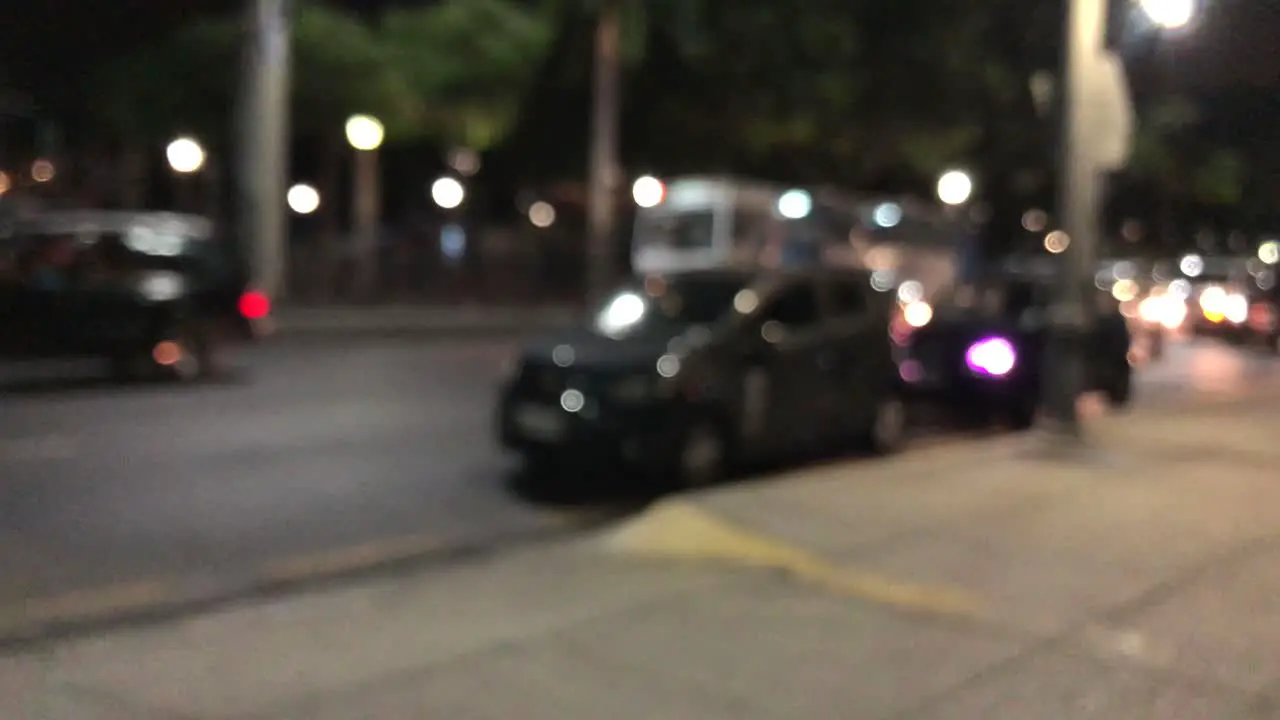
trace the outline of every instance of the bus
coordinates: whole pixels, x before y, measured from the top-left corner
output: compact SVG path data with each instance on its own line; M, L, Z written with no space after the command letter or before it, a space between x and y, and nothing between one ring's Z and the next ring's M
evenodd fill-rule
M739 178L696 176L675 178L663 183L661 195L637 210L632 241L632 270L644 274L733 266L799 267L807 265L838 266L869 270L879 291L905 289L906 302L926 300L955 284L961 272L966 241L963 225L948 212L905 198L851 194L825 188L789 188L773 183Z

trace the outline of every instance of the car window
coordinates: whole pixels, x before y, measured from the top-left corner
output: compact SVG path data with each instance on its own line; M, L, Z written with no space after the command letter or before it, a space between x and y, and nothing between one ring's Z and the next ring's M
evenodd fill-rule
M818 302L814 287L811 283L802 283L791 287L784 291L770 302L762 314L763 322L776 322L793 329L811 326L819 322L821 316Z

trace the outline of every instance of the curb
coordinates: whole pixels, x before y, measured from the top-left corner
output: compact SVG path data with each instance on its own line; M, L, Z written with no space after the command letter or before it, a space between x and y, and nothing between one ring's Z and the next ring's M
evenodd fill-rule
M281 558L265 562L255 570L241 574L212 575L204 574L148 579L70 592L62 596L28 599L0 609L0 653L28 651L98 632L125 630L177 620L190 615L275 600L299 591L322 590L365 580L385 578L402 573L454 567L483 561L503 554L561 542L611 522L614 518L606 516L577 522L559 523L479 541L446 544L425 535L406 536L328 552Z

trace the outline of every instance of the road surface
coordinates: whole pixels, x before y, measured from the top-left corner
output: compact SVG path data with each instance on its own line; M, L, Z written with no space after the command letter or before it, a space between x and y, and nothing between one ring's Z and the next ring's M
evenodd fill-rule
M223 579L337 568L379 556L428 548L518 542L533 535L581 527L583 516L532 506L511 495L505 484L512 465L493 445L490 428L494 384L513 340L392 339L279 341L251 350L246 381L198 387L43 386L3 390L0 407L0 607L27 599L43 600L155 578L195 576ZM1138 390L1147 400L1169 399L1191 387L1212 394L1242 392L1254 381L1280 373L1280 362L1207 343L1172 347L1164 361L1145 371Z

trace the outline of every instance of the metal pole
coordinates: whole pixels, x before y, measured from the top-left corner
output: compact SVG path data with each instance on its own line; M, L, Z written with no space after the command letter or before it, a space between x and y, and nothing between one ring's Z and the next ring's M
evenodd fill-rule
M380 211L379 162L377 150L354 150L353 198L353 226L354 256L356 263L355 289L360 299L371 299L374 294L377 277L378 239L378 226Z
M613 279L615 217L617 200L621 73L620 47L621 4L619 0L607 0L601 7L596 29L594 79L588 190L588 229L586 255L588 299L593 300L605 292Z
M243 250L249 258L255 283L273 298L285 294L286 236L285 192L289 149L289 119L288 115L291 9L289 0L250 0L246 20L243 78L239 107L238 228Z
M1069 441L1084 440L1076 402L1085 386L1085 362L1092 315L1092 278L1097 266L1101 174L1097 162L1090 152L1090 128L1085 117L1085 104L1094 80L1090 71L1097 65L1105 32L1106 0L1068 0L1063 47L1060 99L1061 133L1058 213L1070 242L1065 253L1060 294L1051 314L1050 343L1046 355L1045 392L1048 429L1056 438Z

